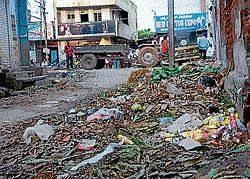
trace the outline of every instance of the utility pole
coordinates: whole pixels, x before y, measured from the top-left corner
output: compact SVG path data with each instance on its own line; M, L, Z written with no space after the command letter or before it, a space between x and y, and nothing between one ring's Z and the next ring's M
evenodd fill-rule
M44 22L44 29L45 39L45 43L44 48L46 56L45 55L45 60L47 63L49 58L48 53L48 40L47 27L46 12L46 1L44 0L33 0L39 4L40 10L41 22L40 24L41 28L40 26L41 34L41 39L42 41L43 34L42 30L43 26L43 20Z
M48 40L47 27L46 12L46 1L44 0L42 0L43 15L44 20L44 24L45 28L44 27L45 35L45 49L46 55L45 59L47 63L49 58L48 53L48 49L47 51L48 47L47 49L48 45Z
M154 28L156 34L156 12L157 11L153 10L152 11L154 15Z
M174 52L174 0L168 0L168 20L169 42L169 63L171 67L174 67L175 64L174 59L175 58L174 55L175 55Z
M42 10L43 12L41 2L39 6L40 8L40 34L41 40L42 42L43 30L43 23L42 19L43 15Z

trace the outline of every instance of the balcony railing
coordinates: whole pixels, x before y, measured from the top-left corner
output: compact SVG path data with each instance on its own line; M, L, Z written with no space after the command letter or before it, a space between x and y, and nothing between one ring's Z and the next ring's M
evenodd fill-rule
M71 23L59 24L58 27L58 37L72 37L77 36L75 37L84 36L93 36L116 35L117 28L116 27L116 21L112 21L112 20L110 21L93 22L89 23Z

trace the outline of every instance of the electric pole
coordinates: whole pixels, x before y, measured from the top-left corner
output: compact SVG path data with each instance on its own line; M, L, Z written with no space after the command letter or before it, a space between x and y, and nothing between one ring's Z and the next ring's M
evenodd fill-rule
M43 19L44 21L44 27L45 41L44 50L46 51L44 51L46 55L45 58L45 60L47 63L49 58L48 53L48 37L47 28L46 13L46 1L44 0L34 0L35 2L39 4L40 10L40 18L41 16L40 21L41 19L40 25L41 35L41 39L42 41L43 33L43 29L42 31L43 25Z
M47 27L46 12L46 1L44 0L42 0L43 15L44 20L44 24L45 28L44 27L45 37L45 50L46 56L45 59L47 63L49 58L48 53L48 47L47 49L48 45L48 40Z
M174 44L174 0L168 0L168 20L169 42L169 63L171 67L174 67L175 64L174 59L175 58L174 55L175 55L174 52L174 47L175 49Z
M156 34L156 12L157 11L153 10L152 11L154 15L154 28Z

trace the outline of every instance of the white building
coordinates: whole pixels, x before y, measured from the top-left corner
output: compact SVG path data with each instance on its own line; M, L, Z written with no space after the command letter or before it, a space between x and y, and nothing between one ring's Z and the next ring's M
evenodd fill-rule
M59 50L58 54L60 59L64 59L64 55L65 55L63 51L66 41L70 41L73 46L79 46L89 44L99 44L104 41L109 44L121 43L125 43L129 40L137 38L137 6L130 0L70 0L72 1L64 0L54 0L55 25L56 27L56 38L58 41Z
M128 0L97 0L93 1L85 0L74 0L70 1L66 0L55 0L55 9L57 29L57 38L60 39L76 38L93 37L108 36L117 38L132 39L136 39L137 29L137 10L136 6L132 1Z

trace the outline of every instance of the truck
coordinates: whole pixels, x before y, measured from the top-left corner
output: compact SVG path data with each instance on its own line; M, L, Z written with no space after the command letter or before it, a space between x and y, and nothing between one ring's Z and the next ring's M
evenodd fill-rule
M160 42L154 43L154 39L145 39L137 41L138 49L131 50L131 47L129 43L125 44L100 45L87 45L75 47L75 54L76 58L80 61L81 67L87 70L100 69L104 67L107 60L108 61L117 60L121 60L122 62L135 64L138 66L149 67L153 67L159 65L163 66L168 65L168 56L162 55L159 43ZM197 45L190 43L185 45L179 46L176 41L175 45L177 46L175 49L175 62L178 66L181 62L182 63L187 61L199 59L199 55ZM162 36L164 34L158 34L158 36ZM130 54L132 50L132 55Z
M128 61L134 63L140 64L141 66L152 67L159 65L168 65L168 57L161 53L160 42L160 38L168 33L168 16L155 16L155 23L157 38L155 39L138 40L137 42L138 44L136 49L131 50L128 40L122 41L118 41L114 39L106 40L102 39L98 45L98 42L86 45L75 47L75 54L77 58L81 62L81 66L85 69L89 70L101 68L105 66L106 61L115 60ZM206 13L194 13L192 14L176 14L175 17L175 63L182 63L187 61L199 59L199 54L197 44L197 37L198 31L206 31L207 27L207 17ZM156 39L157 43L153 43ZM103 42L107 41L107 43L100 43Z
M140 64L144 66L155 67L153 66L159 65L164 66L168 66L168 55L163 54L161 51L160 40L161 42L160 37L162 37L169 34L157 33L157 35L154 39L150 39L138 40L139 49L138 62ZM180 34L176 33L176 36L174 44L175 46L175 64L178 65L185 62L190 61L196 60L200 59L198 48L196 41L196 37L195 35L195 40L185 40L189 38L181 36Z
M197 43L197 37L202 33L206 33L207 29L207 14L203 12L199 13L185 14L175 14L174 19L174 23L175 35L174 39L175 51L175 62L177 64L192 60L196 60L200 58ZM167 57L163 56L160 49L160 45L161 41L160 38L168 34L168 16L155 16L155 24L156 38L153 40L157 42L153 44L153 41L149 41L146 43L141 43L139 46L139 56L138 62L147 66L154 66L159 63L163 64L163 63L167 65L168 61Z
M110 45L86 45L78 47L75 47L75 54L77 59L80 60L81 65L84 69L88 70L97 69L103 68L105 66L105 62L111 60L119 60L124 61L128 60L128 55L129 49L127 45L121 44L114 44Z

